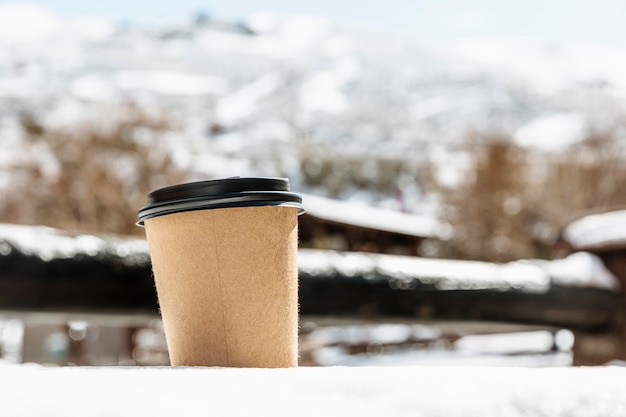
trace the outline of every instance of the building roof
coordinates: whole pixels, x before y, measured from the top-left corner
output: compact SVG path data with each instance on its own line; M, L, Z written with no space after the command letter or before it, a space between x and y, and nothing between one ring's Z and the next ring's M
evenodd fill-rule
M445 238L445 227L432 217L411 214L369 206L362 204L331 199L312 195L303 194L303 203L306 213L314 217L331 222L408 236L424 238Z
M419 257L304 249L300 249L298 261L300 272L314 276L330 276L363 277L374 280L383 278L399 288L412 289L423 287L431 287L436 290L493 290L502 291L513 290L530 293L542 293L548 291L552 285L571 287L595 288L613 291L620 289L619 281L602 263L595 255L588 253L576 253L564 259L550 261L540 260L525 260L502 264L474 261L423 258Z
M619 288L618 281L594 254L586 253L576 253L564 259L551 261L537 260L525 260L502 264L473 261L423 258L419 257L352 252L342 252L323 250L299 249L298 262L300 272L312 276L332 276L359 277L375 279L383 278L399 288L431 287L438 290L519 290L525 292L546 292L552 284L565 286L588 287L615 290ZM87 258L121 259L127 265L149 265L148 245L145 239L97 235L71 235L60 230L42 226L31 226L0 224L0 256L7 256L14 252L37 257L46 262L54 259Z
M150 263L147 241L143 238L106 235L82 234L73 234L57 229L45 226L33 226L10 224L0 224L0 256L6 256L16 252L26 256L35 256L44 261L49 261L55 259L68 259L82 257L121 259L126 265L146 265Z
M619 210L599 214L595 214L583 217L569 224L563 231L563 238L567 242L575 249L592 251L596 250L619 249L626 249L626 210Z

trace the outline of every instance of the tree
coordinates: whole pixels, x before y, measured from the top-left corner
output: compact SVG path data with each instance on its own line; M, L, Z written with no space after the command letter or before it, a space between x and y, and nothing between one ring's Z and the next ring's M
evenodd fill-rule
M164 135L168 128L167 120L161 118L149 117L135 108L129 107L109 126L98 127L93 124L76 126L71 129L49 129L42 125L31 115L23 115L22 124L26 139L26 145L32 155L27 157L10 171L11 189L19 192L4 191L7 197L0 203L0 221L24 224L40 224L76 231L133 234L142 232L134 224L136 211L146 203L146 196L149 191L159 186L184 181L185 173L175 165L170 155Z

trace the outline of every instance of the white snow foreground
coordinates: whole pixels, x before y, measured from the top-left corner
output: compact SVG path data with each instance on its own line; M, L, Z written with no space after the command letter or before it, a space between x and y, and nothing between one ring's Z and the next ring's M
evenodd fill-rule
M349 367L270 369L212 368L42 368L26 366L3 367L0 382L0 409L3 415L37 416L42 415L89 416L102 415L129 416L148 415L152 417L182 415L189 416L210 415L233 416L237 415L306 416L382 416L459 417L463 416L504 417L564 416L575 417L614 417L626 415L626 398L623 394L626 383L626 369L617 367L532 369L526 368L432 367Z

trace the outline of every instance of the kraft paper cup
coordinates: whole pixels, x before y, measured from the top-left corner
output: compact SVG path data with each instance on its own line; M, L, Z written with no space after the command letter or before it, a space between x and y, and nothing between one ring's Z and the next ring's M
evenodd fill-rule
M290 192L288 180L277 178L229 178L225 179L180 184L155 190L148 195L148 205L138 211L138 224L145 226L159 303L172 365L243 367L297 367L298 302L297 297L297 216L303 212L300 195Z

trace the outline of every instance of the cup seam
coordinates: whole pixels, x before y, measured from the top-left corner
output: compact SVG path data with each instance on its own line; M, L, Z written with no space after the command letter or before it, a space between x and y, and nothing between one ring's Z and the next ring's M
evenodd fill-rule
M230 356L229 352L228 339L226 329L226 316L224 311L225 309L223 291L222 278L219 261L218 249L216 244L214 244L214 250L216 266L216 269L218 277L219 292L221 308L222 320L222 325L224 342L226 353L226 362L229 367L230 365ZM213 241L216 242L218 241L216 237L215 226L215 220L214 215L211 215L212 226L213 236Z

